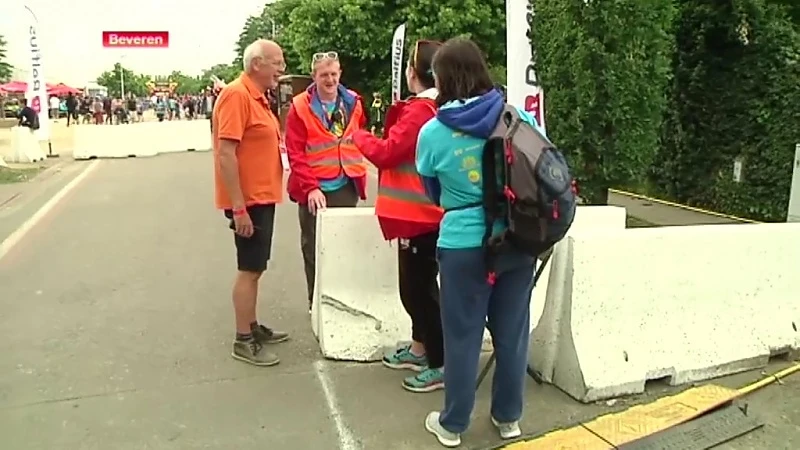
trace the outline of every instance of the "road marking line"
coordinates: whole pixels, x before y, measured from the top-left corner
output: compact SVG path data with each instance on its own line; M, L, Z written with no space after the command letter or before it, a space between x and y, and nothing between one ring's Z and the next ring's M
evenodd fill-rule
M0 244L0 260L17 244L23 239L25 235L43 219L62 199L79 185L99 164L101 160L96 160L88 164L86 168L62 188L41 207L26 221Z
M329 411L333 419L336 429L339 441L339 450L361 450L360 442L356 439L354 433L346 423L342 412L339 407L332 381L327 372L324 361L318 360L314 362L315 371L323 391Z

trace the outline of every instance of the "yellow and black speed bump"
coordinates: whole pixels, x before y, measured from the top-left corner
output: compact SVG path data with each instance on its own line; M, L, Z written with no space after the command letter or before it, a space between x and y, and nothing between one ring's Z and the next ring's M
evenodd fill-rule
M620 446L618 450L707 450L753 431L764 426L764 422L757 416L748 411L746 404L742 406L733 404L711 412L693 420L625 445Z
M571 428L554 431L540 436L532 437L493 448L511 450L612 450L621 448L625 445L692 420L733 401L740 395L739 391L710 384L688 389L676 395L661 398L651 403L635 406L621 412L605 415L588 422L579 424Z

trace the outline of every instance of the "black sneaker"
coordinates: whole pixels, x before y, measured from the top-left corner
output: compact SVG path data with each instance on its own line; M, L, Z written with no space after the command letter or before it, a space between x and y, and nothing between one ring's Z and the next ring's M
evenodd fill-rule
M251 330L251 332L255 340L263 344L275 344L284 342L289 339L289 334L284 332L274 330L263 325L259 325Z

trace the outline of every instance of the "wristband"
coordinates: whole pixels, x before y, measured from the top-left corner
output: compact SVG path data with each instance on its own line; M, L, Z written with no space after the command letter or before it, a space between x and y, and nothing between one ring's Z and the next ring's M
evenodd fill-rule
M240 209L233 209L232 211L232 215L235 217L239 217L245 215L247 212L246 208L242 208Z

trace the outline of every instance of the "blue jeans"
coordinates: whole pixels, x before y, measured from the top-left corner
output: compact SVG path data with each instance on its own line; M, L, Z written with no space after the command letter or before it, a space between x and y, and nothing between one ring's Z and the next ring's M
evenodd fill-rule
M521 418L528 357L530 306L535 258L511 250L497 257L495 266L497 278L494 286L488 283L482 248L456 249L438 248L441 287L440 296L445 353L445 405L440 418L441 426L452 433L462 433L467 429L474 405L476 381L484 327L488 324L496 355L496 369L493 377L491 411L492 416L501 423L517 421Z

